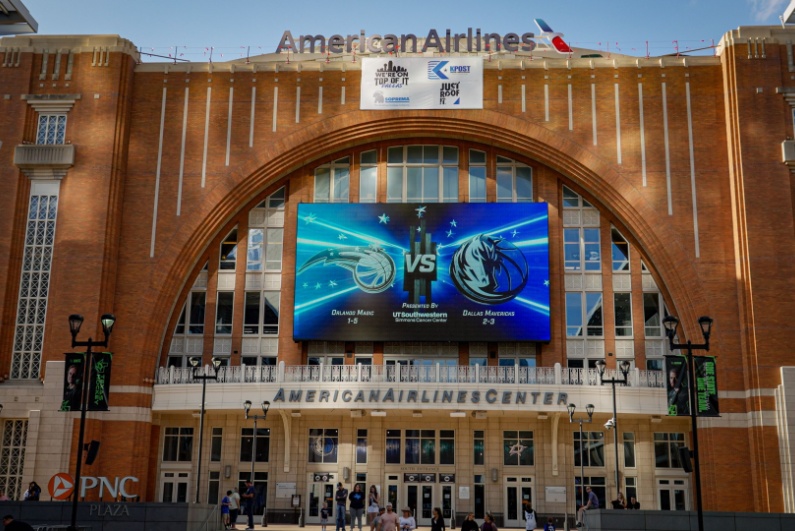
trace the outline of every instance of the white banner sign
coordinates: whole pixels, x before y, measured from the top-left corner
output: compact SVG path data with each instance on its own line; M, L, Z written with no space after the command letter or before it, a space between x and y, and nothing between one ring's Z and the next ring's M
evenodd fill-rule
M483 59L479 57L468 58L454 57L445 58L435 57L431 58L363 58L362 63L362 71L360 109L365 110L426 109L483 109Z

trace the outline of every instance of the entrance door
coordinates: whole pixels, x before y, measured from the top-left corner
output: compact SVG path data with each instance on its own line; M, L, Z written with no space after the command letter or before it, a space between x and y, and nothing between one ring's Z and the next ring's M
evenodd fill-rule
M186 503L188 500L188 492L190 476L190 472L162 472L160 486L161 498L161 502L166 503Z
M320 514L323 503L327 504L329 525L333 527L336 516L334 512L336 509L334 502L334 494L335 490L334 479L330 474L309 474L308 481L308 490L306 498L308 501L308 507L306 523L319 524L321 518Z
M400 501L398 496L400 484L398 475L388 475L386 478L386 485L385 492L381 492L381 506L385 507L387 503L391 503L394 511L400 514L400 510L405 506L405 499Z
M448 483L440 484L432 482L424 482L422 483L404 483L404 496L399 507L398 512L407 506L410 508L418 526L423 527L430 527L434 507L441 508L443 518L447 520L452 516L454 483ZM435 476L435 474L429 474L426 476Z
M689 487L688 480L684 479L657 479L657 489L658 509L672 511L689 510Z
M504 478L504 527L525 527L523 507L523 502L526 500L534 504L533 493L533 478L528 476L509 476Z

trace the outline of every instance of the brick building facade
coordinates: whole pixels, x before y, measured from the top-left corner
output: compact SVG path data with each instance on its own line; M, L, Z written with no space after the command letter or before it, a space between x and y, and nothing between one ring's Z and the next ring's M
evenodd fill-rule
M426 502L449 511L495 511L507 527L523 526L515 508L525 498L544 514L573 512L581 464L587 481L607 501L619 490L635 494L644 508L692 508L694 480L680 468L676 447L691 444L689 418L668 417L662 357L669 352L661 320L667 311L681 319L680 340L701 341L698 316L714 318L710 354L717 357L721 416L698 421L704 509L790 513L795 507L789 413L795 379L788 350L795 332L789 321L795 272L793 199L795 76L790 27L743 27L725 34L714 57L568 57L545 53L484 54L483 109L360 111L361 56L278 53L223 63L141 63L135 45L117 36L25 36L0 39L0 282L3 453L13 457L0 473L0 486L17 496L31 478L45 486L54 473L74 471L79 415L59 410L69 338L68 315L85 314L84 336L101 337L100 314L115 313L110 412L89 414L86 437L102 444L96 461L82 470L92 477L134 477L140 500L189 501L195 497L202 384L191 379L190 356L222 359L219 381L208 381L199 498L203 503L255 473L261 511L288 508L293 494L301 494L310 524L335 481L376 485L384 497L415 508L422 522ZM457 171L457 202L548 202L551 341L421 342L293 341L297 204L318 202L391 203L386 174L418 146L430 168L440 152ZM459 389L515 393L527 389L556 399L504 404L295 402L278 398L280 389L360 390L368 380L387 390L402 382L419 392L438 389L452 369ZM630 361L629 385L617 388L617 432L601 427L612 415L611 387L601 386L593 364L600 359L612 374L620 361ZM577 424L569 423L565 403L595 404L594 420L581 442ZM241 407L244 400L272 402L255 435ZM408 447L427 439L430 458L411 456ZM394 462L386 455L390 440L407 451ZM521 197L519 182L529 174L531 197ZM531 449L514 463L508 448ZM614 434L620 447L616 487ZM482 195L473 184L482 175Z

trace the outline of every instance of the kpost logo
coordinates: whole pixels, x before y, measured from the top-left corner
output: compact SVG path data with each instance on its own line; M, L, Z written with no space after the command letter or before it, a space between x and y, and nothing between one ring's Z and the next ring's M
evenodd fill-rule
M428 79L433 80L448 80L450 75L455 75L470 74L471 65L462 65L450 64L450 61L444 60L440 60L438 61L429 61L428 66Z

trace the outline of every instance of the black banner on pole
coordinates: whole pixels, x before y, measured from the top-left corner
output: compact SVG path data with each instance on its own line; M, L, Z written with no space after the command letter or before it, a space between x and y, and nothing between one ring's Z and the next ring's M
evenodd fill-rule
M695 358L696 375L697 405L698 416L713 417L719 416L719 409L717 383L716 358L713 356L700 356Z
M668 355L665 358L666 388L667 392L668 416L686 416L690 415L689 401L689 388L688 365L686 356Z
M89 382L88 402L87 411L108 411L109 393L111 374L111 370L112 352L99 352L93 354L93 367L90 375Z
M85 353L65 353L65 368L63 384L63 388L62 403L59 411L80 411L83 383Z
M689 381L687 357L670 355L665 357L666 384L668 411L668 416L690 416L689 397ZM698 416L711 417L719 417L719 408L717 390L716 358L712 356L694 356L696 387L696 410Z

